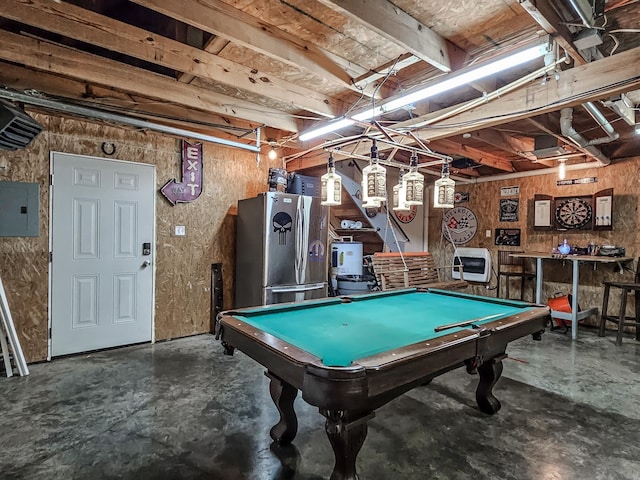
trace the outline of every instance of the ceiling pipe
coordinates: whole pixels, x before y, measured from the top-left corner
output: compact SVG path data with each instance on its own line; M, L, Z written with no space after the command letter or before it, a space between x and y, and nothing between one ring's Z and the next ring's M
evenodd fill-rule
M594 146L574 129L572 124L573 118L573 108L568 107L561 110L560 126L562 134L563 135L571 139L579 145L586 153L594 158L602 165L608 165L611 163L610 159Z
M607 137L591 140L589 142L590 145L594 145L603 143L607 143L618 139L620 135L616 132L611 124L601 112L593 102L588 102L582 105L592 117L600 126L604 131L607 135Z
M558 175L560 168L558 167L552 167L548 168L531 170L506 174L495 175L471 179L460 180L460 183L471 184L491 182L493 181L508 180L519 178L553 174ZM599 168L606 166L596 162L584 162L586 163L572 164L566 164L565 167L566 171L582 170L586 169Z
M591 5L583 0L569 0L569 2L583 23L587 28L594 28L593 19L593 15L591 11Z
M20 93L7 90L0 89L0 98L37 106L56 111L104 121L113 122L136 127L142 129L146 129L161 132L180 137L188 137L194 139L250 151L260 154L259 142L254 146L185 129L172 127L165 125L147 121L136 118L84 107Z

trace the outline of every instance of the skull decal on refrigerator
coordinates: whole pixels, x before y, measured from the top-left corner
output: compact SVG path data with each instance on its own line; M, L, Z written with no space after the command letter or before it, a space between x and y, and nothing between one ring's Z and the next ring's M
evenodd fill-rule
M288 214L284 212L279 212L274 215L273 222L272 220L274 231L279 233L279 245L286 245L286 238L287 232L292 232L292 217Z

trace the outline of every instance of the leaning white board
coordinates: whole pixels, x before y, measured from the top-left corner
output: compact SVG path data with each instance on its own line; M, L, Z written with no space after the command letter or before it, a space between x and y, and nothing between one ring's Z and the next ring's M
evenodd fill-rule
M11 350L12 350L18 371L21 376L25 376L29 374L28 368L22 351L9 308L7 299L2 281L0 277L0 329L2 330L1 334L7 336ZM7 363L8 354L5 358L5 367L8 371L12 368L9 362ZM7 350L5 347L6 342L2 342L3 356Z

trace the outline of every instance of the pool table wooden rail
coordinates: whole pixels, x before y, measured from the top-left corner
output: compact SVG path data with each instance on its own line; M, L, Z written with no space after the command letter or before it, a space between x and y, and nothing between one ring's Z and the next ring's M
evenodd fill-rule
M469 373L479 373L479 380L476 392L476 401L481 412L495 414L502 407L491 391L502 373L502 360L509 342L531 334L538 337L550 319L550 309L546 306L533 306L517 302L523 305L522 312L484 323L477 328L458 330L389 351L357 359L347 366L326 366L319 357L297 347L242 320L243 313L250 312L255 315L260 309L243 309L221 313L216 320L216 338L221 338L226 354L232 354L235 347L266 368L270 383L270 394L281 416L269 433L275 441L284 444L292 442L297 432L297 419L293 405L299 389L305 402L317 407L326 420L325 428L334 452L335 464L331 480L357 480L355 465L357 455L366 437L368 420L374 416L377 409L404 393L448 371L465 365ZM304 303L282 304L264 310L270 313L304 308ZM360 300L355 296L330 299L313 303L322 305ZM472 296L455 292L439 292L463 298ZM486 298L485 302L503 304L509 301ZM372 296L396 295L383 292Z

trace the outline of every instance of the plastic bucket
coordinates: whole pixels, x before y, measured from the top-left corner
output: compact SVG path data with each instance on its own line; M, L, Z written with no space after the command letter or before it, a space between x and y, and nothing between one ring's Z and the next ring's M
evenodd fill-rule
M547 299L547 303L550 308L555 311L570 313L572 312L572 294L562 295ZM552 318L555 325L565 327L568 323L570 326L570 322L566 322L565 320L553 317Z

